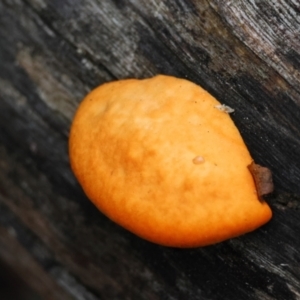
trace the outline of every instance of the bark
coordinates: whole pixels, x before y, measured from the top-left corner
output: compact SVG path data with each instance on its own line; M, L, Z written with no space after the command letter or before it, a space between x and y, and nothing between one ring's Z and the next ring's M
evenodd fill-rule
M299 239L300 167L300 40L300 4L293 0L253 1L208 0L101 0L64 1L54 0L1 0L0 5L0 250L0 259L9 265L46 299L254 299L300 299ZM221 102L235 109L231 116L238 127L255 161L272 170L275 192L268 200L274 212L273 220L258 231L213 246L190 250L171 249L151 244L132 235L108 220L87 200L70 170L67 147L68 133L73 115L83 96L94 87L104 82L124 78L145 78L159 73L168 74L189 79L205 88Z

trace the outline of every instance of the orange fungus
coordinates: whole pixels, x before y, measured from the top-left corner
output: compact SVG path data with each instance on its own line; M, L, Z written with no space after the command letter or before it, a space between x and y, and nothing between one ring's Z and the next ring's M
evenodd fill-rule
M253 161L237 129L226 110L218 108L221 104L205 90L195 84L183 79L160 75L149 79L139 80L135 79L121 80L101 85L88 94L80 105L71 128L69 144L71 167L87 196L103 214L120 225L142 238L161 245L176 247L197 247L216 243L252 231L270 220L272 213L266 202L259 200L253 178L247 166Z

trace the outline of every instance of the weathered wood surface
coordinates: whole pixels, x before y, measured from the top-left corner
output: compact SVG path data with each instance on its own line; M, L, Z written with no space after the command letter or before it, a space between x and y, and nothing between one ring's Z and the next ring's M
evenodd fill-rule
M300 194L300 4L293 0L254 1L212 0L100 0L65 1L55 0L0 0L0 258L6 262L46 299L269 299L300 299L300 215L299 210ZM70 170L67 149L68 131L74 111L84 95L95 86L114 79L134 77L139 78L148 77L158 73L169 74L190 79L206 88L222 102L234 108L235 112L232 116L256 161L273 169L276 192L269 200L274 212L272 222L250 234L209 247L189 250L170 249L151 244L132 235L111 222L93 207L85 197Z

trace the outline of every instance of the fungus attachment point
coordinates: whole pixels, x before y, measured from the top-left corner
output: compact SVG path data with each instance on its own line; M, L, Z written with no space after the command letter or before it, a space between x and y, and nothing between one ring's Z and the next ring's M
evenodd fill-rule
M263 196L267 195L273 192L274 188L271 170L258 164L255 164L253 160L250 165L248 167L252 175L255 182L256 187L259 199L264 202Z
M197 165L197 164L201 164L205 161L203 157L201 156L197 156L193 159L193 163Z
M162 75L143 80L129 79L104 84L89 93L80 105L72 123L69 142L70 161L72 169L88 198L109 218L140 237L160 245L176 247L195 247L213 244L252 231L267 222L271 217L272 213L267 203L258 201L254 181L247 167L253 161L237 129L227 113L220 113L215 107L221 105L214 97L200 87L186 80ZM195 168L194 164L204 164ZM203 157L194 153L206 154Z

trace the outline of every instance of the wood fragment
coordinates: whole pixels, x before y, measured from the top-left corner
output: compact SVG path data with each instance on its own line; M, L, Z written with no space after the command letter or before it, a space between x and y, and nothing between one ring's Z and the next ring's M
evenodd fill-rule
M252 162L248 167L248 168L252 175L253 176L257 191L259 199L262 201L264 201L263 197L273 192L274 188L274 187L271 170L258 164L256 164L253 160Z

